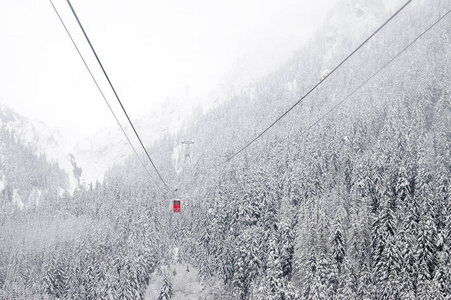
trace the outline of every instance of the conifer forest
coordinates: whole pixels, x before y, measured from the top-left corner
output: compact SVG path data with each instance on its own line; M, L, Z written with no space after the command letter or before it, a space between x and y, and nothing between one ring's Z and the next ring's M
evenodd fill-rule
M207 111L198 105L180 129L145 145L164 183L149 165L150 176L132 150L122 164L112 161L102 181L84 182L78 179L72 191L69 178L77 173L77 167L71 174L24 140L23 117L10 108L0 108L0 299L154 299L149 296L152 280L159 277L158 299L179 299L174 277L182 275L177 266L197 271L197 281L213 287L201 296L191 296L184 299L282 299L451 299L451 2L447 0L414 0L337 69L333 69L392 14L381 1L339 0L343 20L367 17L369 23L356 31L351 24L339 29L326 22L303 48L292 54L289 60L264 76L248 82L226 81L220 103ZM320 81L319 85L264 134L259 135ZM173 199L181 199L180 212L173 212ZM192 145L180 144L187 139L194 141ZM243 150L245 145L258 135L256 140ZM138 153L145 158L143 151L137 146Z

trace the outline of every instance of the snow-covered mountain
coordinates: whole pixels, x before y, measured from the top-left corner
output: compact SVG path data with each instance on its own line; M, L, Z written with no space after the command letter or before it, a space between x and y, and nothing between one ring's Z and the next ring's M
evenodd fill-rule
M14 131L14 138L25 146L31 149L37 154L42 154L47 156L50 160L64 161L64 159L59 159L63 156L59 150L63 141L62 135L58 131L51 129L41 122L29 119L17 113L9 107L1 103L0 108L0 113L2 129L9 131L9 132Z
M81 176L83 181L87 183L103 180L103 176L108 169L115 164L120 164L124 162L127 157L134 154L132 149L118 125L98 132L78 142L74 147L74 154L77 160L79 166L83 171ZM163 136L168 136L177 132L183 128L183 125L193 112L190 99L186 97L178 97L174 98L169 98L160 106L135 118L132 115L134 125L142 141L147 148ZM142 160L146 160L143 150L130 125L123 123L123 128Z
M150 145L163 136L173 134L181 130L184 123L192 116L198 116L220 106L227 99L234 95L240 94L245 90L250 98L254 97L255 89L252 83L260 80L264 73L256 70L256 65L262 64L258 57L243 57L237 61L236 65L231 69L230 73L225 75L221 84L211 91L209 95L198 101L198 107L193 106L193 99L189 99L188 95L178 95L168 99L160 105L139 116L131 116L136 129L146 147ZM395 9L400 1L387 1L375 4L370 4L360 0L350 0L348 4L332 10L326 22L319 30L319 36L327 37L327 41L311 41L315 43L322 43L326 42L324 54L321 64L319 78L326 75L336 62L337 58L349 52L350 47L355 45L345 45L349 40L360 41L386 17L387 11ZM82 182L88 183L103 179L105 173L113 164L121 164L133 151L124 135L119 128L115 126L97 132L81 140L74 146L72 151L79 166L82 170L81 178ZM123 127L135 148L143 157L141 147L130 126L124 122ZM293 95L298 95L300 88L295 80L287 83L287 88L291 90ZM175 148L173 156L180 156L180 148ZM275 67L267 69L267 72L274 71ZM289 60L288 54L285 59Z
M0 105L0 197L4 203L11 203L19 208L23 208L33 204L38 204L43 193L51 191L60 195L65 192L71 192L75 187L75 180L71 173L71 166L68 152L63 150L65 146L61 135L40 122L30 120L20 115L5 105Z
M39 121L29 119L17 113L3 103L0 107L1 128L8 132L13 132L15 140L38 156L44 156L49 163L57 163L68 175L68 184L67 191L72 192L80 184L89 184L96 181L102 181L106 171L114 165L123 163L128 157L134 153L122 131L117 126L99 131L80 140L74 144L69 143L62 133ZM134 125L146 147L151 145L162 136L174 134L182 128L184 123L189 117L193 111L190 100L186 97L169 98L159 107L133 119ZM142 149L130 125L122 124L125 131L131 142L144 161L145 159Z
M8 114L12 116L7 122L3 121L3 127L14 129L19 140L37 154L44 154L50 162L57 162L69 175L69 187L71 191L79 184L101 181L106 171L114 164L121 164L133 151L124 135L118 127L104 129L78 141L75 145L69 143L60 132L47 126L41 122L30 120L15 113L5 106L1 106L2 114ZM348 40L357 41L361 40L387 15L387 9L395 8L398 1L388 1L372 4L359 0L351 0L339 8L333 9L324 25L319 31L319 36L326 37L325 51L317 77L321 78L326 75L336 62L337 58L347 53L349 48L354 46L344 45ZM147 147L163 136L173 134L182 129L184 123L193 113L193 101L186 95L178 95L168 99L160 105L139 116L131 116L143 142ZM255 95L255 89L252 83L260 80L261 74L255 71L255 65L259 63L256 58L246 57L239 60L230 73L224 76L223 82L206 97L198 101L199 105L195 108L194 115L199 115L219 106L227 99L234 95L241 94L244 89L251 99ZM141 147L130 126L124 122L123 126L127 134L138 153L142 153ZM299 82L294 80L288 82L286 87L296 96L299 92ZM324 45L324 41L317 41L313 40L309 47L316 43ZM176 152L181 149L176 148L173 155L180 156Z

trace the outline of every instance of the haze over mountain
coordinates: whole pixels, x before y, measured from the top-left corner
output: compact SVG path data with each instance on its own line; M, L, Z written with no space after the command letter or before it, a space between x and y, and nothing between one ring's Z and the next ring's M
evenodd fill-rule
M251 51L252 47L242 49L237 60L229 66L226 74L222 75L219 86L210 86L207 93L199 94L187 85L175 88L166 100L160 99L149 100L150 108L145 108L137 111L132 105L132 120L139 120L140 132L145 143L152 144L156 139L169 132L168 127L173 133L181 129L181 125L192 110L204 113L222 103L231 96L249 87L252 95L252 82L258 81L263 75L276 70L282 64L292 57L293 53L308 45L308 37L317 31L328 36L328 43L322 65L317 67L325 74L333 65L340 49L339 45L344 36L356 41L362 39L381 19L381 13L394 10L402 1L381 1L370 5L356 1L334 6L326 1L323 5L323 11L320 15L315 8L310 11L312 15L318 15L319 20L327 16L324 24L312 22L310 29L300 28L298 32L292 28L285 27L285 33L275 37L274 29L269 28L266 39L275 38L279 43L268 43L260 45L267 50ZM84 100L78 104L75 115L80 117L72 125L56 126L52 129L65 138L58 140L55 152L62 153L57 160L64 169L71 172L71 165L67 163L67 153L73 153L83 171L81 177L84 182L88 183L92 181L101 180L106 170L114 164L119 163L132 152L114 120L97 91L92 89L92 84L85 70L81 70L79 75L85 77L91 92L88 97L93 105L83 107ZM0 99L14 109L22 111L32 119L33 112L37 111L34 104L27 109L23 101L10 98L13 94L9 93L5 96L0 94ZM139 144L127 124L113 96L110 102L136 148L139 148ZM54 124L54 119L65 118L57 112L62 100L59 104L54 107L47 107L44 111L51 111L55 118L39 121ZM120 85L120 94L125 94L125 107L129 107L136 99L130 98L129 93ZM258 43L263 42L262 32L256 31L248 36L249 42L254 40ZM89 124L97 118L101 123L105 118L109 121L102 126L96 125L94 131L89 131ZM298 82L290 83L293 93L299 93ZM298 24L287 18L285 26ZM74 56L74 60L82 67L79 57ZM73 106L71 98L67 98L68 105ZM67 51L73 55L74 50L68 47ZM81 135L78 128L86 128ZM70 44L65 36L65 43ZM151 104L157 100L158 105ZM269 9L265 5L262 10ZM248 16L254 16L255 11ZM285 25L280 24L275 29ZM68 121L73 116L67 116ZM181 120L174 120L178 116ZM102 77L99 72L98 79ZM106 86L101 86L106 90ZM323 12L332 10L328 13Z
M39 299L178 299L286 299L446 299L451 293L451 192L451 49L451 7L448 0L413 1L331 75L332 69L402 5L400 1L339 0L313 38L285 61L258 73L252 57L241 60L208 97L194 100L200 105L192 106L193 95L183 88L156 109L133 115L132 119L161 176L157 176L134 140L149 174L143 167L118 129L112 127L66 147L65 137L37 122L31 121L3 107L1 112L0 209L0 298ZM195 140L188 160L186 146L180 145L184 139ZM326 77L324 81L302 101L298 102L301 96ZM68 174L51 161L52 154ZM261 136L241 152L243 147L262 132ZM272 122L282 116L274 126L265 131ZM299 104L283 115L294 103ZM131 137L130 127L123 126Z
M232 95L239 93L250 86L250 91L252 95L252 82L256 82L265 74L276 69L282 63L288 60L294 50L299 50L301 46L306 47L305 42L295 41L291 35L292 45L279 48L253 56L247 53L236 61L233 68L224 76L219 86L213 87L211 92L201 97L191 97L188 86L178 88L171 97L143 113L132 115L132 119L137 121L137 126L144 142L150 145L163 135L170 134L182 129L182 125L192 111L205 113L221 104ZM72 136L70 132L65 129L61 132L57 127L53 129L60 138L52 145L39 145L41 153L52 152L51 158L57 161L68 173L72 173L72 165L68 163L68 154L72 153L82 170L81 181L87 183L102 179L105 171L114 164L121 163L132 151L121 131L109 116L110 124L103 129L81 135ZM339 43L346 37L352 40L361 40L370 29L377 25L381 18L380 12L393 10L397 5L396 1L387 1L369 5L363 5L358 2L335 8L328 14L326 22L318 31L328 36L326 50L323 62L319 69L323 73L328 71L332 66L340 48ZM140 151L139 144L127 122L116 105L114 98L112 103L121 122L136 148ZM73 132L84 123L90 121L85 118L80 118L73 126ZM290 82L290 87L293 93L299 93L298 82ZM95 106L101 114L109 113L105 104L99 103L103 106ZM90 97L93 101L102 102L101 98L95 90ZM273 53L277 53L277 58L268 59ZM11 101L7 101L14 110L14 105ZM16 108L23 110L22 104ZM75 180L71 184L73 190ZM47 108L52 111L57 108ZM46 132L41 132L44 137Z

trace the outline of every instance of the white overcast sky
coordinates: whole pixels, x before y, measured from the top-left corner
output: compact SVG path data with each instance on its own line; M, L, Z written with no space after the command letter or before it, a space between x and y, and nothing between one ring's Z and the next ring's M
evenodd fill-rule
M317 28L323 21L334 0L162 0L158 1L140 0L71 0L73 5L118 93L132 118L152 109L162 101L189 86L191 99L204 98L236 64L237 60L243 57L254 60L257 65L274 65L289 57ZM25 116L40 120L67 133L76 135L87 134L104 127L115 126L115 122L75 50L48 0L12 0L0 2L0 102L6 104ZM116 103L101 74L64 0L53 0L111 102Z

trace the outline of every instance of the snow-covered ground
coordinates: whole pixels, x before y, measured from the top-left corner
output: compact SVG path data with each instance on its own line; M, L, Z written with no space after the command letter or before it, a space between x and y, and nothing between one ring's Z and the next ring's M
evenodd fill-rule
M219 281L215 283L202 281L198 277L198 269L189 264L183 263L178 263L173 265L166 270L172 279L172 285L173 295L171 299L178 300L187 300L210 299L217 299L217 295L221 292ZM160 293L160 289L163 284L164 271L162 272L157 272L152 275L145 295L145 300L157 300Z

